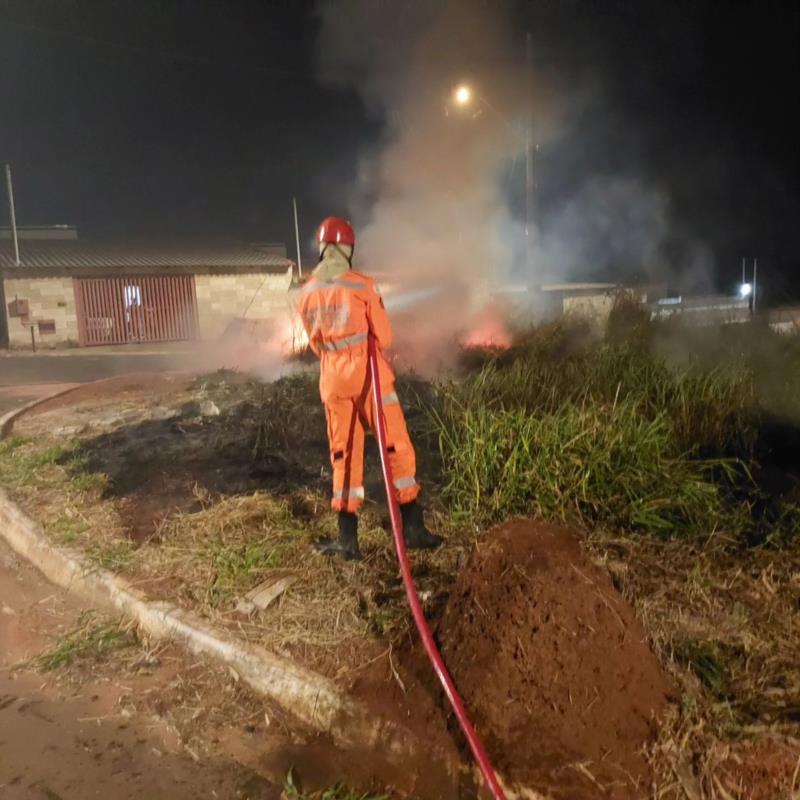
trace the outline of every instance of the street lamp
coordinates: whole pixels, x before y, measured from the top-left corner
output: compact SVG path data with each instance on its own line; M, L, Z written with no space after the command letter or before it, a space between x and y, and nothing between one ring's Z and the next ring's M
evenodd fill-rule
M453 99L456 105L463 107L470 105L472 98L472 90L467 84L461 84L455 88L453 94Z
M453 88L451 96L453 105L461 109L466 109L477 103L483 105L498 117L524 145L526 154L526 224L525 228L526 246L526 263L530 274L532 274L533 264L534 189L535 188L533 167L534 149L532 127L533 129L531 100L529 95L526 119L526 128L525 135L521 136L509 119L504 115L483 96L466 83L460 83ZM528 39L528 66L530 67L530 33Z
M739 287L739 294L741 298L748 298L752 293L752 288L753 288L751 283L742 283Z

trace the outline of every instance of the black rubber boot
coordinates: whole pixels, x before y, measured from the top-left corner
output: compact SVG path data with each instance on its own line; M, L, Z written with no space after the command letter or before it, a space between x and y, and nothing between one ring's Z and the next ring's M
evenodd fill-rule
M442 537L432 534L425 526L422 509L415 500L400 506L403 524L403 532L405 544L408 549L436 549L443 543Z
M350 512L340 511L338 516L339 534L338 540L326 539L321 540L314 545L320 553L327 555L339 555L346 560L361 560L362 556L359 549L357 535L357 514Z

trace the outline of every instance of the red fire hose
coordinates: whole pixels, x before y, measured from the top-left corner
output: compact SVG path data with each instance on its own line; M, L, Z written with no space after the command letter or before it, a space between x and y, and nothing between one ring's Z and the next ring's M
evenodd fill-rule
M402 531L402 524L398 504L393 489L393 480L386 442L386 433L375 337L369 335L369 359L375 409L375 429L378 442L394 540L408 602L427 655L451 705L476 761L495 800L505 800L505 796L499 784L482 742L470 721L461 698L438 650L428 625L413 581Z

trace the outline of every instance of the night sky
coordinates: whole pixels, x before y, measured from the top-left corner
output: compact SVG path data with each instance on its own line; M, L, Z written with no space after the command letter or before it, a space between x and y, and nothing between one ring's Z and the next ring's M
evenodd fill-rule
M149 0L0 0L0 161L13 164L19 224L72 223L91 238L201 235L288 242L292 255L291 197L298 196L304 243L322 215L347 212L348 185L356 178L359 152L380 140L383 120L352 90L319 81L314 55L320 25L313 2ZM587 171L647 179L669 198L672 222L712 253L718 288L728 289L743 255L757 255L765 288L776 303L800 295L800 163L796 106L800 88L800 5L774 2L663 2L545 0L504 5L520 33L520 48L503 56L523 64L524 31L534 31L536 69L565 76L595 74L603 87L602 102L584 107L579 141L564 141L539 157L537 198L543 218Z

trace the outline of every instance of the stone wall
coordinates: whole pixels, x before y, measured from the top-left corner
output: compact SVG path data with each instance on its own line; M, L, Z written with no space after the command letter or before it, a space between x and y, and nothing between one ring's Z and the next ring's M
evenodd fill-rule
M78 343L78 326L72 278L64 277L56 278L5 278L4 285L6 305L17 299L29 301L29 316L25 318L7 316L7 321L10 347L31 347L31 341L31 324L32 322L37 347L46 348ZM41 332L38 322L53 321L56 325L53 333Z
M593 322L604 323L608 319L615 302L615 295L610 292L604 292L596 294L587 294L575 296L563 296L563 311L564 315L580 317Z
M292 276L290 270L282 274L232 274L228 275L208 274L195 275L200 337L204 339L214 339L222 335L231 321L244 315L250 320L288 318L289 312L289 292Z

